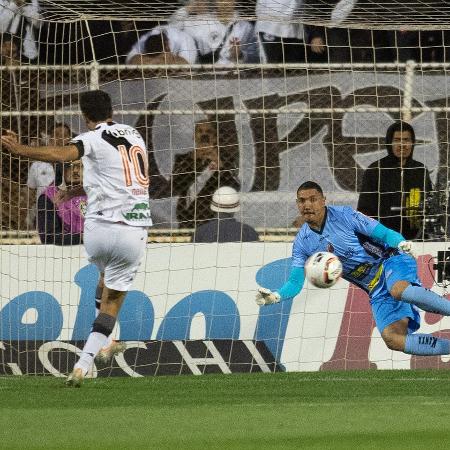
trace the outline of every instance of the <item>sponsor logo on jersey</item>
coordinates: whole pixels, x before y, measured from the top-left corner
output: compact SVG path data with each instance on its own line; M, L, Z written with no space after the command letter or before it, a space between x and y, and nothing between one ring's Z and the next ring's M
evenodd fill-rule
M363 279L370 271L373 265L373 264L369 263L365 263L359 265L349 273L349 277L359 280Z
M140 137L142 137L141 136L138 131L132 128L121 128L109 129L105 131L108 134L113 136L117 138L120 137L128 135L134 135Z
M129 221L136 220L142 220L149 219L150 217L150 209L149 204L145 202L140 202L142 203L136 203L130 211L122 214L125 219Z
M148 195L148 191L146 189L140 188L133 188L132 191L132 195L137 195L135 196L142 195Z

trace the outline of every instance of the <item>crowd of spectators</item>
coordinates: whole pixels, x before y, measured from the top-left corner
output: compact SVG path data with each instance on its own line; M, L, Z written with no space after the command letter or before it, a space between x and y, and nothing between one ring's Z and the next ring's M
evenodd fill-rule
M45 15L41 9L49 6L40 6L37 0L0 0L0 33L6 33L2 40L11 35L18 38L20 63L59 64L77 64L94 60L106 64L152 64L213 63L219 65L234 63L357 62L403 62L409 60L428 62L448 61L450 57L450 30L379 30L303 25L297 20L308 0L257 0L254 4L253 21L239 16L236 0L189 0L173 12L164 23L145 21L94 20L69 23L50 22L42 19ZM331 13L335 22L341 12L337 10ZM336 8L343 2L336 2Z

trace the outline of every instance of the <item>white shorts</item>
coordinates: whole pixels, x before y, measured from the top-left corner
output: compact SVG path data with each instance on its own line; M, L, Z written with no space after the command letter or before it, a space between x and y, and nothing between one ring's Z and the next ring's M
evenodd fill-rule
M93 219L86 219L84 226L84 244L89 261L97 266L100 272L104 274L104 281L107 288L113 289L119 291L128 291L131 287L145 251L147 240L147 229L143 227L135 227L120 223L109 222Z

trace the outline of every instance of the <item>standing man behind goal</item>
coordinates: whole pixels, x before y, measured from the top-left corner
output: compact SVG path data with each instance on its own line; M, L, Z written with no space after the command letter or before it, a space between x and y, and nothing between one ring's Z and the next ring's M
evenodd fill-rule
M126 294L131 287L145 250L147 238L147 227L152 224L150 212L148 191L149 179L146 147L138 131L127 125L112 122L112 106L110 97L105 91L97 90L80 94L80 108L89 131L74 138L68 146L60 147L32 147L19 145L16 134L10 131L0 139L2 147L17 155L43 161L56 162L82 159L84 170L83 186L87 196L87 208L84 231L84 244L89 261L95 264L100 272L96 298L101 299L100 309L79 360L65 382L70 386L79 387L97 355L107 344Z

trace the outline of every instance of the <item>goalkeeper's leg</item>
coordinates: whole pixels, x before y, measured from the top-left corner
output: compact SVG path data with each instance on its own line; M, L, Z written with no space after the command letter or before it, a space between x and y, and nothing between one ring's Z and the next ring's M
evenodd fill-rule
M441 355L450 354L450 340L437 337L430 334L422 334L420 333L408 334L409 318L404 318L391 324L385 328L381 334L384 341L389 349L400 351L409 354L425 356Z
M441 314L446 316L450 316L450 301L434 292L421 286L413 285L406 281L397 281L394 285L390 292L394 298L410 304L414 304L423 310L429 312Z
M407 255L397 255L386 260L384 264L384 273L386 280L386 287L392 297L397 300L413 305L417 306L423 310L429 312L438 313L443 315L450 316L450 301L443 297L421 286L421 282L417 275L417 264L415 259Z

